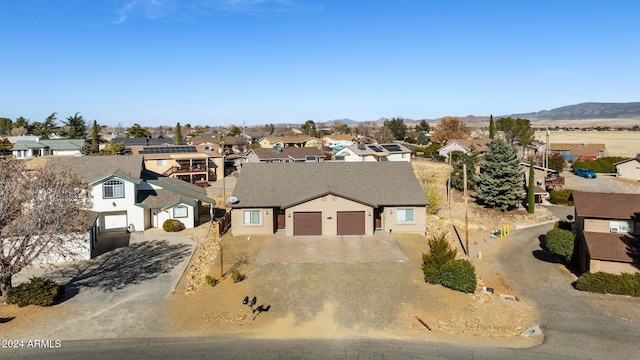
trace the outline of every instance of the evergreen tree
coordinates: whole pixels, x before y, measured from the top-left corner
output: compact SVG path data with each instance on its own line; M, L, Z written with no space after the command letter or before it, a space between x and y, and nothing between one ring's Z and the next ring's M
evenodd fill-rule
M174 145L182 145L182 140L181 127L179 122L178 122L175 129L174 141Z
M390 120L386 119L382 125L390 130L395 140L404 140L406 135L407 127L404 123L404 120L401 118L394 118Z
M75 115L67 117L65 124L69 127L66 133L67 137L71 139L86 139L86 125L82 115L77 112Z
M91 153L96 154L99 152L99 128L97 124L96 120L94 120L92 128L92 138L91 149Z
M477 201L484 206L504 211L516 209L523 199L525 195L523 187L521 168L515 153L511 147L502 139L494 139L489 145L488 151L485 155L483 164L483 168L478 185L477 192Z
M529 173L529 177L527 193L528 199L528 211L531 215L532 214L534 213L535 203L535 181L534 176L535 178L534 166L533 159L530 160Z
M496 132L494 120L492 115L490 115L489 130L489 137L490 139L494 139L495 137L495 132Z
M466 154L459 151L454 151L449 154L452 158L451 186L455 189L462 191L464 190L464 164L466 164L467 180L467 189L473 189L476 187L478 180L476 173L476 168L479 163L479 158L477 153L472 150L472 152Z

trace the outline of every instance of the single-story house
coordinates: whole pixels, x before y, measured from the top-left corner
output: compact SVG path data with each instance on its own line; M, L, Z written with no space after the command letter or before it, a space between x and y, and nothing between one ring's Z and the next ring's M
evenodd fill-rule
M488 151L491 139L486 139L451 139L447 141L446 145L445 145L438 149L438 154L447 158L449 153L453 151L459 151L465 154L475 151L476 153L483 154Z
M249 163L244 166L230 200L232 209L232 231L234 235L269 234L281 232L289 236L373 235L374 231L426 234L426 208L428 201L409 164L404 162L363 162L357 163L335 162L316 163L279 163L275 164Z
M302 136L270 136L264 137L258 140L261 147L266 148L273 148L279 146L280 148L291 147L315 147L322 150L322 140L318 138L309 136Z
M573 192L571 198L575 203L576 239L576 259L581 271L585 272L632 273L640 273L640 194L577 192Z
M616 167L616 176L622 178L640 181L640 158L636 157L637 158L632 158L621 161L614 164Z
M332 135L326 135L322 137L323 145L324 143L324 148L339 150L345 147L353 145L358 141L356 136L348 134L336 134Z
M344 148L335 153L334 157L334 161L339 162L369 162L390 161L411 162L411 150L399 143L379 144L369 144L359 143Z
M558 153L563 155L569 162L573 162L575 160L595 160L607 156L605 144L593 144L584 142L586 143L551 143L548 145L550 154Z
M37 157L49 155L60 156L77 156L81 155L81 150L85 143L85 139L59 139L55 140L17 140L12 149L12 153L16 159L29 159Z
M267 148L255 148L248 151L243 157L243 163L252 163L263 162L267 163L282 162L322 162L326 157L322 151L314 147L286 147L284 148L275 148L271 149Z

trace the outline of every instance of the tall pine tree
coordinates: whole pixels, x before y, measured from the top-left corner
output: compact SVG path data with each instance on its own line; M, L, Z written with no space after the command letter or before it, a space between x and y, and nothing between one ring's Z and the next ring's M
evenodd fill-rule
M95 154L99 153L99 130L96 119L94 120L92 128L92 138L91 149L91 153Z
M524 198L523 179L520 165L515 153L511 147L502 139L494 139L489 145L488 151L485 155L483 165L483 170L481 174L477 189L477 201L484 206L505 211L512 210L518 207Z

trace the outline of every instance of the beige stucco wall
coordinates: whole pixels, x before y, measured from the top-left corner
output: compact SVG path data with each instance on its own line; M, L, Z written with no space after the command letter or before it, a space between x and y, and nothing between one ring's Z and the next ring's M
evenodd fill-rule
M274 229L274 220L273 209L248 208L246 209L232 209L231 214L231 229L233 235L242 235L265 234L272 234ZM260 224L244 224L244 210L260 210Z
M640 269L632 264L630 263L625 263L608 261L600 260L593 260L593 258L590 262L590 269L589 269L591 273L598 272L605 272L614 274L627 273L640 273Z
M293 212L313 212L322 211L322 232L323 236L337 236L337 215L338 211L365 211L365 235L373 235L374 228L373 211L372 207L330 194L319 198L315 199L287 209L285 213L286 225L285 234L288 236L293 236Z
M426 207L386 207L382 215L382 224L385 232L412 233L426 234ZM397 223L397 209L414 209L414 221L410 223Z
M609 220L593 219L585 219L584 222L584 231L587 232L591 232L606 233L610 232L610 228L609 227L610 223Z
M160 174L162 174L169 169L174 166L178 166L178 162L173 159L169 158L167 159L145 159L145 168L150 171ZM166 161L166 165L162 166L158 166L157 164L158 160L164 160Z

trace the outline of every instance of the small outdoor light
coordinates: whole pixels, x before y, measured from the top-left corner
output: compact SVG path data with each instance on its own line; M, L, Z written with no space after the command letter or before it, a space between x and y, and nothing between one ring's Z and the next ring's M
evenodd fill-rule
M113 202L112 205L114 207L116 207L117 206L115 202Z
M390 209L390 214L393 214L393 209Z
M269 209L265 210L265 214L268 215L269 215L269 210L267 210Z

